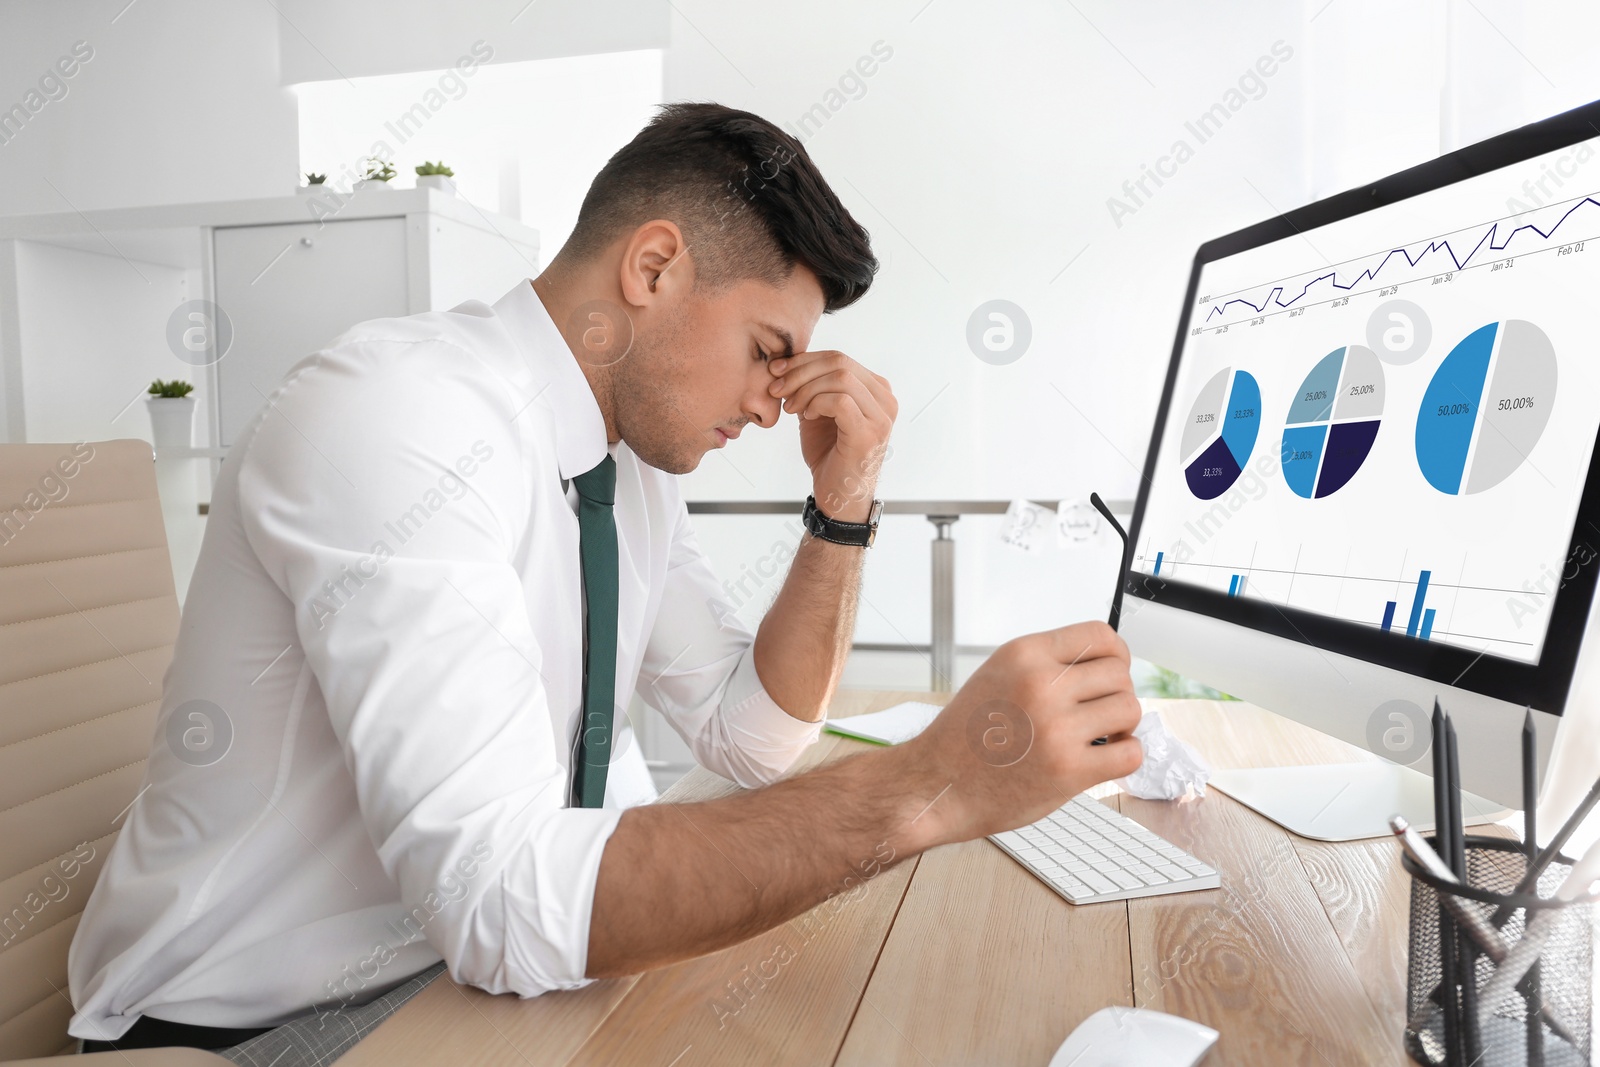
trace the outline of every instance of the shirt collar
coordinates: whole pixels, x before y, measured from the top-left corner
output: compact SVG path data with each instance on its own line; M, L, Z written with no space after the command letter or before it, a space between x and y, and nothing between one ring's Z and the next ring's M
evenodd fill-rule
M530 394L551 412L556 434L557 458L561 478L568 479L593 469L609 452L604 419L587 379L530 280L525 279L492 306L496 316L503 320L510 336L532 371Z

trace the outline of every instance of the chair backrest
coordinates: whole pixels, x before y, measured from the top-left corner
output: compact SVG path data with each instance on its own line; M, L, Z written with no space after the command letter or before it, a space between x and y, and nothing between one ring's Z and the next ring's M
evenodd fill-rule
M64 1029L73 1010L67 995L67 956L79 917L127 810L137 797L158 716L163 679L178 631L179 614L150 445L140 440L71 444L0 445L0 1060L54 1054L74 1044Z

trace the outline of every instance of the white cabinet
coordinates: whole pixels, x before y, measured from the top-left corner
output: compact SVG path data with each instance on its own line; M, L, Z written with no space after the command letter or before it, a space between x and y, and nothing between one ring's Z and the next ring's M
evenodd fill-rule
M370 189L357 193L335 217L295 223L213 226L211 237L215 303L232 325L232 346L210 374L214 400L213 440L227 448L291 366L348 328L368 319L447 309L469 298L493 302L519 280L538 274L538 237L518 223L487 214L438 192ZM359 203L368 209L364 218L350 210ZM419 205L419 197L436 198Z
M150 437L143 404L133 404L153 377L191 381L200 400L197 445L224 449L292 364L349 327L368 318L447 309L471 298L492 302L517 282L540 271L537 231L439 190L379 187L342 195L333 190L264 199L0 218L0 440L23 441ZM233 323L233 343L219 361L179 346L194 300L211 300Z
M216 364L215 387L219 445L228 447L292 365L350 326L369 319L409 314L405 218L395 217L298 224L219 227L213 231L215 302L232 324L230 351Z
M195 451L160 456L161 483L178 588L185 589L201 527L196 504L207 500L216 461L292 365L361 320L452 308L466 299L496 300L520 280L538 275L539 245L536 231L439 190L381 188L341 196L331 190L264 199L0 218L0 440L63 442L135 437L151 440L150 423L141 398L153 378L188 380L199 400ZM194 320L196 301L210 301L232 325L232 343L218 360L215 349L215 315Z

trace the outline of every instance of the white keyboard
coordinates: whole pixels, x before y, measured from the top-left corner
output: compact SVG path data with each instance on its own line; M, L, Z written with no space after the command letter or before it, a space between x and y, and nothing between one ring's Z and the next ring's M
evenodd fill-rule
M1084 793L1032 825L990 836L992 841L1071 903L1082 904L1221 887L1219 872L1106 805Z

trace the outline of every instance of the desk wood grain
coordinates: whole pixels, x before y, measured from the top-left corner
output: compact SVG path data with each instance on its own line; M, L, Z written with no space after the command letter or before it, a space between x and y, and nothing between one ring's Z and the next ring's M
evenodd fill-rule
M1392 840L1331 844L1296 838L1219 792L1182 804L1142 801L1105 787L1102 800L1217 867L1224 879L1220 890L1077 907L1067 904L986 840L939 848L880 875L854 900L835 899L800 919L718 953L650 973L527 1000L486 994L441 977L340 1061L345 1064L591 1065L637 1063L676 1067L723 1064L870 1065L1013 1064L1042 1066L1081 1019L1108 1004L1136 1004L1199 1019L1223 1032L1206 1065L1401 1065L1408 887ZM1152 701L1172 728L1219 768L1345 762L1377 757L1251 706L1234 702ZM928 693L844 691L835 700L835 716L877 710L905 699L943 701ZM734 785L696 770L662 799L693 800L737 792ZM792 773L871 746L826 734Z

